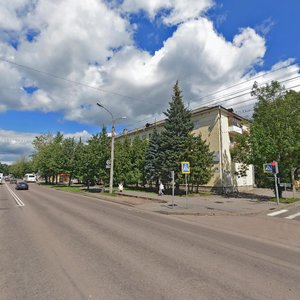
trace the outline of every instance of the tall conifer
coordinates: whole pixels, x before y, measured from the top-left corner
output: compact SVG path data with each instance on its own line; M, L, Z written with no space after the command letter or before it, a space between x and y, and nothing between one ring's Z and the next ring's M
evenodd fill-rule
M170 171L175 171L175 176L176 186L178 190L181 177L181 161L184 161L188 159L188 148L189 136L193 128L193 124L191 120L191 112L184 105L178 82L178 80L173 88L173 94L171 102L170 100L168 110L164 113L167 117L161 137L161 153L160 157L161 161L161 174L163 180L167 180L170 175Z

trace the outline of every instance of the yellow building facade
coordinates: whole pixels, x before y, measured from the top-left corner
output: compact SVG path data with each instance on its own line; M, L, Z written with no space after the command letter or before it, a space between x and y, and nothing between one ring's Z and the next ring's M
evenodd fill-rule
M220 106L213 107L204 107L192 110L192 117L191 118L194 125L194 128L192 132L195 136L201 134L202 138L208 144L210 149L214 154L213 176L206 186L208 188L226 188L230 189L237 187L240 189L251 189L254 185L254 177L253 166L249 165L245 176L241 177L238 173L240 164L232 162L230 150L234 145L236 135L242 134L244 131L248 131L248 120L234 113L232 109L227 109ZM155 127L159 133L164 127L165 119L152 124L147 123L145 126L129 131L124 129L123 133L116 136L116 140L123 140L126 135L131 140L137 137L149 139Z

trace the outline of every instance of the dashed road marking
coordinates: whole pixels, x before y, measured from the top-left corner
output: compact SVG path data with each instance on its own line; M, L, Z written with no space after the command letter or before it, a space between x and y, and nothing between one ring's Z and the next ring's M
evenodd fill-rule
M269 216L276 216L280 214L282 214L288 211L289 210L284 209L282 210L267 214Z
M284 218L289 219L293 219L299 216L300 216L300 212L297 213L286 217Z

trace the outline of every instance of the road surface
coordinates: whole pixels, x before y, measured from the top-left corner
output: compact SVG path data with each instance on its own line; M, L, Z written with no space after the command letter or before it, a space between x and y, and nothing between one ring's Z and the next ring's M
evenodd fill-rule
M29 299L173 299L299 299L300 291L300 249L233 234L229 231L210 228L154 213L145 212L129 206L125 206L31 184L29 191L9 191L5 185L0 186L0 299Z

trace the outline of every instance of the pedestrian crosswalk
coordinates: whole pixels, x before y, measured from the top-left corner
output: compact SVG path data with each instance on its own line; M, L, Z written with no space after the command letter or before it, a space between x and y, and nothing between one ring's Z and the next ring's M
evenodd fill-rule
M297 213L292 215L291 215L285 218L290 219L294 219L300 216L300 212Z
M300 222L300 207L295 207L297 208L288 209L284 209L272 212L273 213L268 213L267 216L274 217L279 217L291 220L299 220Z

